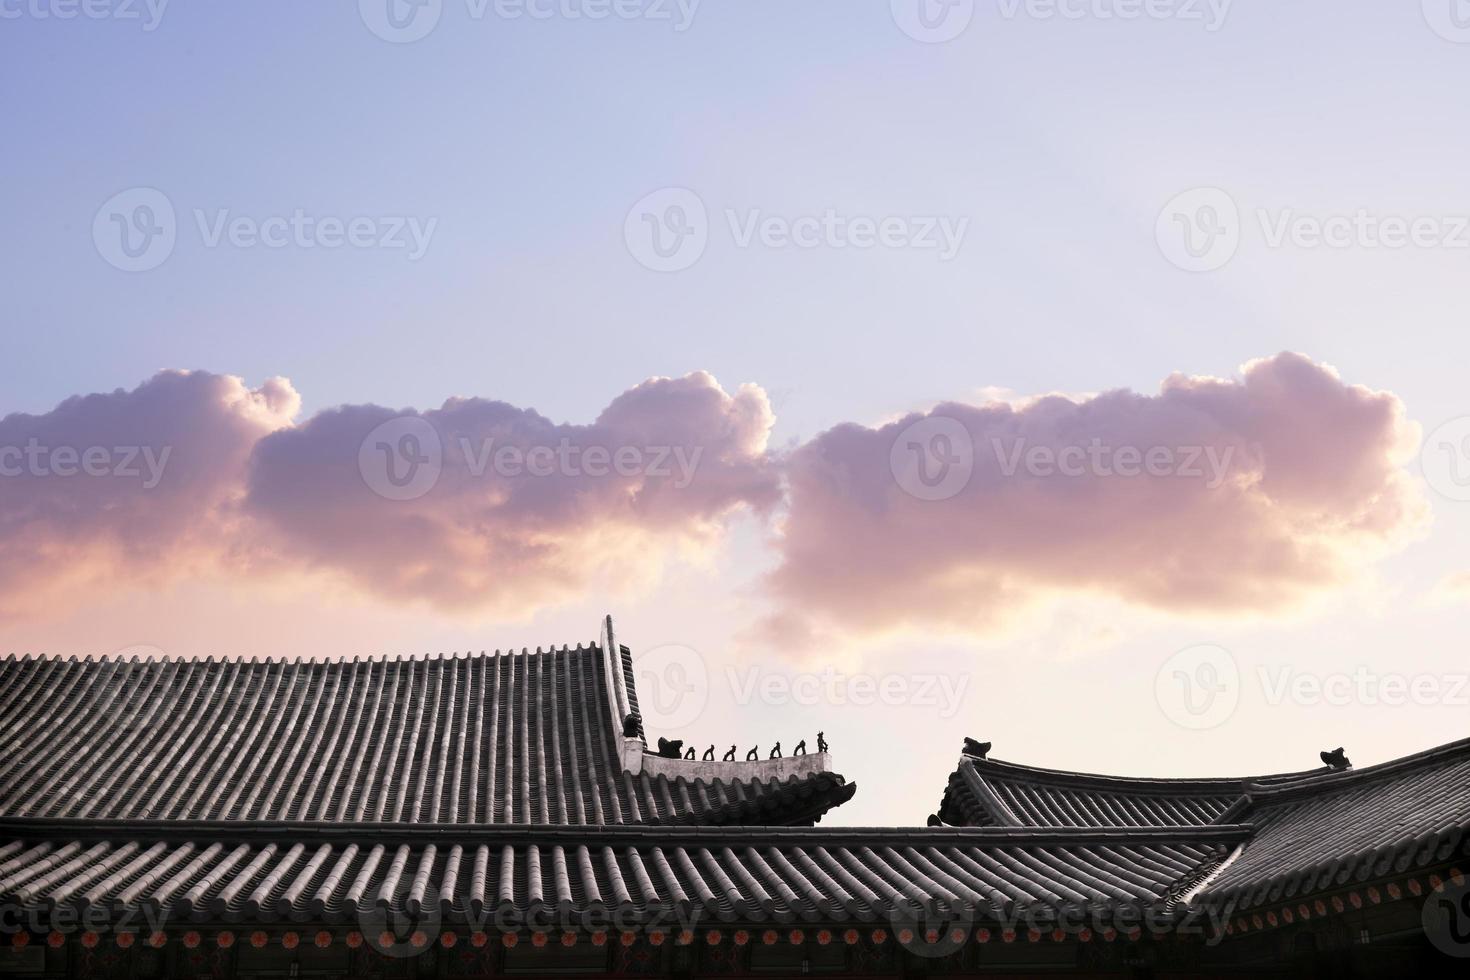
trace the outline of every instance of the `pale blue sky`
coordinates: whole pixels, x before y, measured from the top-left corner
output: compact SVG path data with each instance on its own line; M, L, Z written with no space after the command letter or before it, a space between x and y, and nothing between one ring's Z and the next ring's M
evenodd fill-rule
M645 377L709 370L727 387L755 381L772 394L780 441L1000 387L1023 394L1154 388L1171 371L1228 376L1247 360L1291 348L1338 367L1346 380L1395 392L1426 430L1469 411L1468 249L1269 249L1254 213L1470 216L1470 45L1439 36L1418 0L1235 0L1218 31L1186 19L1101 20L1117 0L1086 0L1079 20L1007 16L1010 0L978 0L970 27L948 44L921 44L899 29L886 1L704 0L686 32L659 20L474 20L463 0L446 0L439 27L418 43L390 44L367 30L354 1L171 2L152 32L135 21L38 18L55 0L0 0L5 235L0 236L0 413L45 411L67 395L132 386L166 366L293 381L308 413L348 401L428 408L453 395L486 395L579 423ZM1168 725L1111 732L1117 751L1077 744L1118 719L1088 708L1053 736L1036 733L1045 704L1085 704L1113 683L1143 694L1161 657L1190 642L1225 642L1251 660L1311 653L1339 664L1422 657L1426 664L1464 664L1462 612L1420 608L1423 592L1465 563L1470 506L1436 499L1432 538L1384 564L1386 611L1354 607L1301 623L1195 628L1186 623L1125 622L1119 643L1091 657L1036 649L1059 632L987 650L917 643L906 653L953 671L986 665L963 720L938 721L920 710L849 721L848 744L881 761L877 729L943 746L945 758L912 777L849 764L865 785L853 819L922 819L961 733L1034 744L997 755L1065 767L1226 771L1304 766L1325 738L1379 757L1462 735L1470 711L1262 713L1247 725L1156 753ZM963 248L947 263L930 251L737 248L724 211L793 217L833 209L845 215L968 218ZM411 262L401 251L205 248L193 209L242 215L408 216L438 221L427 255ZM723 652L741 624L730 604L769 563L753 531L739 535L719 571L626 605L625 641L636 647L678 640ZM504 628L375 609L317 626L344 639L411 649L590 639L604 600ZM1246 218L1238 256L1218 272L1184 273L1160 253L1154 223L1171 197L1197 186L1227 190ZM624 243L624 218L636 200L665 186L693 189L710 211L710 247L690 270L662 274L641 267ZM181 216L177 249L157 270L130 274L109 266L93 244L92 221L105 200L133 186L162 190ZM23 627L9 645L19 650L144 642L206 653L203 632L137 628L114 639L77 620ZM217 597L220 624L256 619L243 601ZM1288 736L1292 758L1272 762Z

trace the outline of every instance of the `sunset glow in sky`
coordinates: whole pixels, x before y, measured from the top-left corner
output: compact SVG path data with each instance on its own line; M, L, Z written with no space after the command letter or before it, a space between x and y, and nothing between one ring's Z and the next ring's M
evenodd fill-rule
M1470 258L1469 126L1458 124L1470 68L1470 12L1444 3L1162 2L1133 17L1126 2L631 2L602 17L597 2L100 3L71 18L52 0L0 4L0 76L7 98L0 362L0 653L350 658L592 642L605 612L639 659L649 732L699 746L826 740L858 795L828 822L922 824L967 735L995 742L995 757L1042 766L1137 775L1242 775L1312 768L1319 750L1343 745L1360 766L1463 737L1470 717L1470 388L1465 286Z

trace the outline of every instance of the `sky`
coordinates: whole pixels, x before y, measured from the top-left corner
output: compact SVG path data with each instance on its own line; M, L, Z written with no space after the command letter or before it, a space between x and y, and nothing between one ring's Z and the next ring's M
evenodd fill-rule
M1361 766L1464 737L1470 716L1464 636L1470 591L1470 339L1463 296L1470 245L1465 89L1470 80L1470 5L1460 0L1055 0L702 0L351 0L209 4L180 0L0 0L4 234L0 245L0 652L342 658L588 643L606 613L638 657L649 732L724 747L825 738L858 793L828 823L917 824L936 808L964 735L994 742L996 758L1055 768L1137 775L1245 775L1306 769L1339 744Z

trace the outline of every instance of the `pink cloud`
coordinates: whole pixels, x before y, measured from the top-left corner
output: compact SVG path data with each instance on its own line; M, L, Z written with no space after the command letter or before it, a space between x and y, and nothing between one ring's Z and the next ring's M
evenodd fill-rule
M531 410L482 399L452 399L438 409L406 415L371 405L325 411L301 426L262 439L251 462L246 511L261 524L277 549L313 567L341 574L362 590L397 600L417 599L452 608L477 608L512 614L577 596L600 577L616 585L648 580L679 549L700 550L716 542L729 517L741 508L768 509L779 500L779 476L765 450L773 418L764 392L750 385L728 395L708 373L694 373L680 379L652 379L618 396L591 425L557 424ZM418 482L397 487L388 477L390 465L396 477Z
M1117 391L1086 399L1048 397L1022 404L947 404L878 428L839 425L782 457L767 448L774 419L764 391L752 385L727 393L708 373L650 380L619 395L589 424L556 423L530 409L478 398L457 398L422 413L365 405L338 407L297 422L301 398L282 378L252 389L236 378L199 372L163 372L131 391L72 398L47 414L0 418L0 619L85 603L100 590L207 573L263 583L311 573L385 600L517 616L603 588L647 586L675 556L706 557L740 512L770 517L785 502L777 542L780 564L766 582L777 605L764 630L801 647L832 631L872 634L904 629L980 633L1005 625L1014 611L1062 593L1086 594L1176 612L1242 613L1287 611L1352 579L1368 562L1402 545L1424 522L1425 506L1401 465L1418 438L1395 396L1345 384L1330 369L1293 354L1248 364L1237 381L1171 376L1156 396Z
M1346 384L1329 368L1292 353L1246 364L1238 381L1171 375L1156 396L1118 390L1082 400L1051 396L1018 406L946 404L875 429L852 424L835 427L797 449L789 460L789 511L779 538L782 563L766 582L778 608L765 625L766 634L796 641L828 631L871 634L906 629L982 634L1006 624L1017 610L1065 592L1107 597L1144 607L1183 613L1269 613L1285 611L1353 579L1367 561L1401 546L1426 522L1426 506L1402 465L1418 438L1395 395Z
M232 538L244 464L259 438L285 425L299 409L299 398L286 380L274 379L253 390L236 378L203 373L163 372L131 391L73 397L44 415L13 414L0 420L0 618L31 613L51 603L85 603L88 590L120 583L149 583L174 578L223 558L222 543Z

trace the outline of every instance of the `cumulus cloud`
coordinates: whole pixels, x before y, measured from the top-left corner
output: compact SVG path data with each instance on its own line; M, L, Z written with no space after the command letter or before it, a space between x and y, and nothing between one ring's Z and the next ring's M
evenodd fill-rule
M1116 390L1082 399L1051 396L1019 404L945 404L877 428L849 424L830 429L794 451L788 463L789 510L779 534L781 563L766 582L778 608L764 625L765 635L799 644L826 633L871 634L908 630L983 635L1004 627L1018 611L1065 593L1113 599L1141 607L1179 613L1243 614L1286 612L1352 579L1370 561L1414 537L1426 520L1426 504L1402 465L1415 449L1419 435L1396 396L1344 383L1332 369L1293 353L1248 363L1237 380L1171 375L1156 396Z
M133 390L70 398L45 415L12 414L0 420L0 617L28 614L51 602L84 603L89 589L122 583L149 583L181 575L227 558L223 543L235 539L236 512L246 460L261 437L288 424L299 409L299 398L288 382L276 378L253 390L237 378L204 373L163 372Z
M555 422L531 409L480 398L456 398L423 412L353 404L299 419L301 398L283 378L253 389L237 378L198 372L162 372L134 390L72 398L48 413L0 418L0 619L85 603L100 589L210 573L241 581L295 583L304 573L383 600L515 616L608 588L648 586L673 559L709 557L738 513L776 516L778 566L765 582L775 607L761 629L791 648L811 647L830 634L872 635L905 630L994 636L1018 612L1061 594L1178 613L1268 613L1292 610L1351 579L1375 558L1402 545L1424 522L1426 506L1402 466L1418 439L1395 396L1345 384L1331 369L1293 354L1247 364L1238 380L1172 376L1154 396L1127 392L937 407L877 428L843 424L784 454L768 448L774 418L764 391L749 385L727 392L707 373L652 379L619 395L590 423Z
M454 399L431 411L404 414L369 405L325 411L304 424L263 438L251 461L245 510L270 533L275 547L317 568L337 572L368 592L394 599L420 599L448 607L472 607L516 614L581 594L590 582L648 581L670 554L704 548L717 540L729 517L742 507L765 511L779 500L779 477L766 449L773 416L762 389L747 385L730 395L703 372L676 379L652 379L616 397L591 425L558 424L533 411L483 399Z
M653 379L618 396L591 425L561 424L502 402L460 397L422 414L359 404L325 411L297 424L301 398L282 378L250 390L239 378L197 372L165 372L132 390L73 398L44 415L12 415L0 421L0 619L85 603L94 590L212 573L258 583L306 573L329 573L360 591L392 600L518 614L582 593L591 582L615 586L649 581L671 555L702 556L742 507L767 512L780 498L780 480L766 446L774 419L763 391L748 385L729 395L709 374Z

